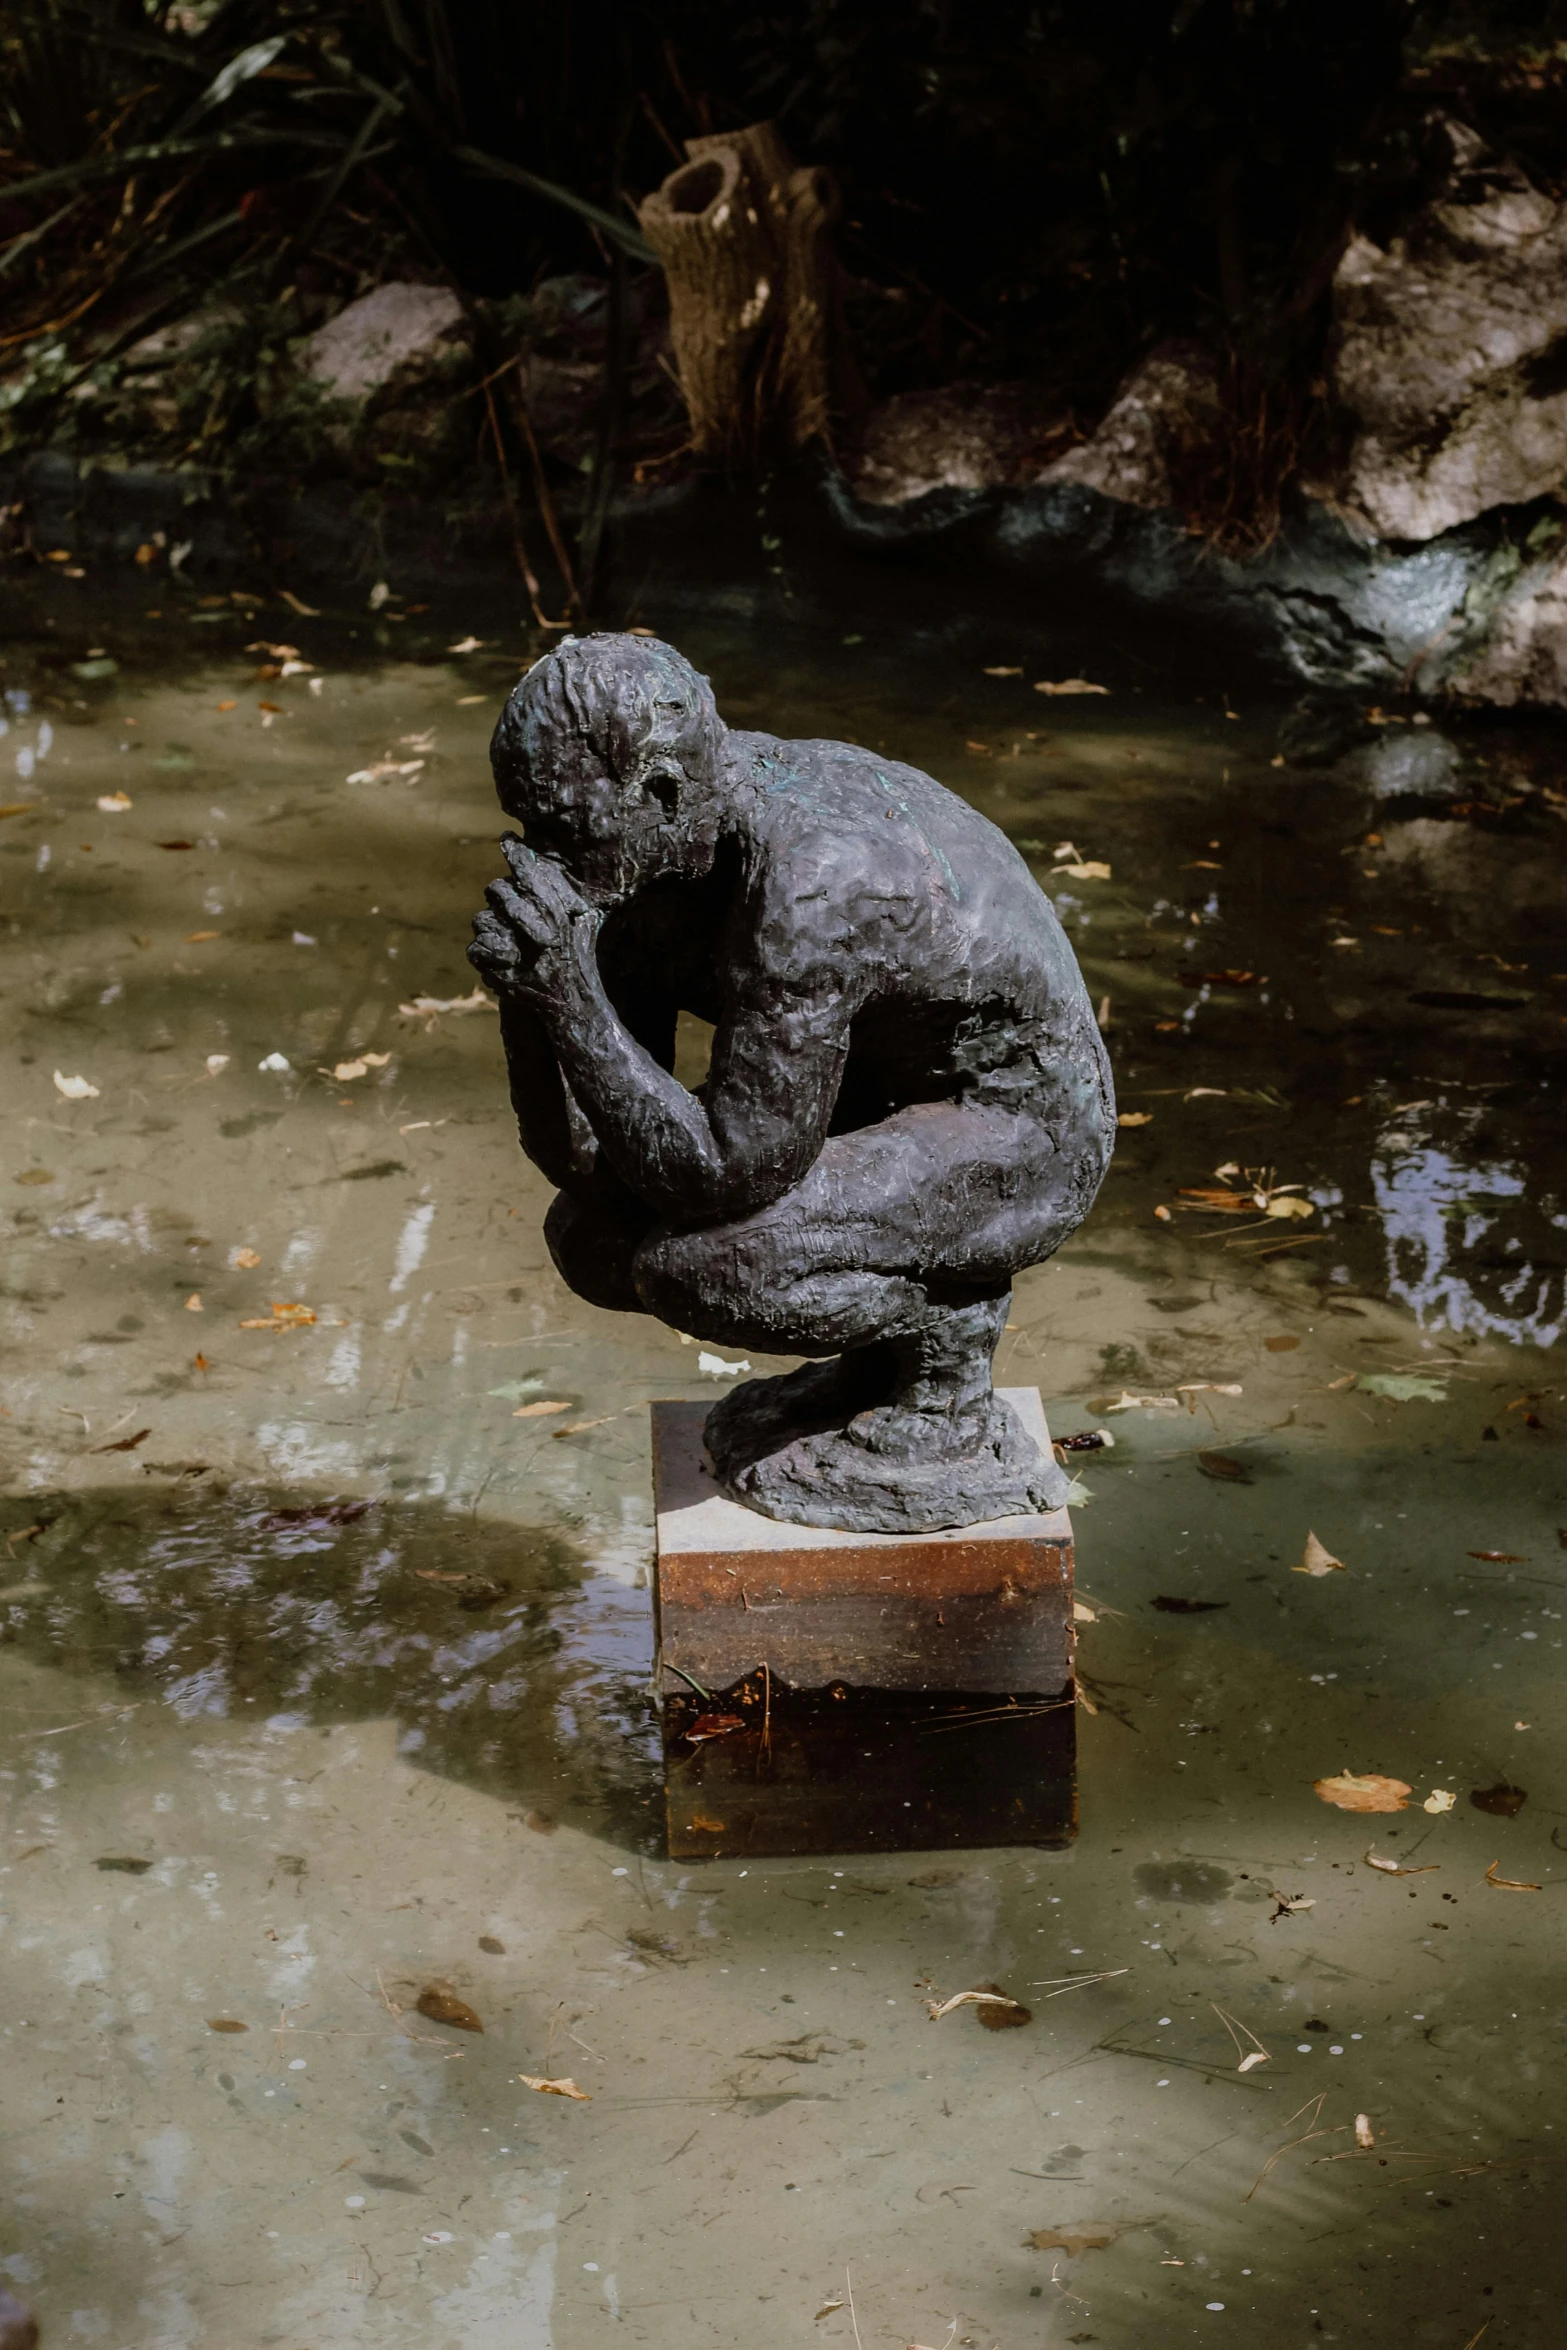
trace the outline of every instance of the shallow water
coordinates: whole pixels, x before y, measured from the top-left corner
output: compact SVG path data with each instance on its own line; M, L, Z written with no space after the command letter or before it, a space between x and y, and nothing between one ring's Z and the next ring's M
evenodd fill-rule
M1567 1018L1558 740L1534 727L1378 728L1334 770L1277 767L1278 698L1065 615L1053 627L945 612L931 573L686 585L654 564L628 617L668 631L712 676L732 722L853 738L929 767L1022 844L1074 932L1132 1117L1095 1215L1057 1262L1020 1282L1000 1375L1042 1385L1054 1429L1114 1431L1081 1468L1079 1834L1071 1848L675 1864L661 1858L658 1736L648 1705L648 1401L716 1391L674 1332L583 1307L554 1278L538 1231L547 1193L515 1149L491 1014L398 1007L467 996L466 921L496 863L486 737L531 642L505 598L395 617L42 585L11 607L0 778L7 1075L0 1935L8 2208L0 2273L41 2312L47 2343L500 2346L831 2342L1145 2347L1205 2339L1543 2345L1558 2339L1564 1769L1560 1063ZM1406 1812L1362 1819L1319 1801L1312 1781L1347 1769L1408 1782ZM1181 1201L1230 1165L1313 1215L1221 1215ZM1016 2034L923 2003L993 1981L1034 2010ZM433 1981L479 2011L482 2038L413 2012ZM589 2103L525 2089L521 2074L574 2077ZM1346 1571L1295 1575L1310 1530ZM1105 696L1034 693L1081 675Z

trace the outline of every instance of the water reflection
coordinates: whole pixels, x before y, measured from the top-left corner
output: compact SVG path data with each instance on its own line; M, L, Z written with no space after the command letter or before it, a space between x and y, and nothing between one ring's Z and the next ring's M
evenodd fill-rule
M549 1530L489 1523L401 1502L332 1501L288 1491L155 1496L113 1489L87 1497L42 1496L8 1507L19 1579L0 1595L0 1640L68 1673L111 1675L134 1697L152 1693L185 1723L258 1711L287 1724L395 1717L400 1751L420 1767L652 1848L656 1845L656 1739L645 1694L651 1644L646 1595L607 1575L585 1579L576 1547Z
M1424 1325L1439 1324L1455 1332L1497 1336L1542 1347L1554 1345L1567 1324L1561 1232L1567 1225L1553 1194L1536 1189L1532 1197L1524 1169L1516 1162L1474 1159L1400 1129L1383 1135L1371 1163L1372 1188L1385 1239L1389 1296L1412 1307Z

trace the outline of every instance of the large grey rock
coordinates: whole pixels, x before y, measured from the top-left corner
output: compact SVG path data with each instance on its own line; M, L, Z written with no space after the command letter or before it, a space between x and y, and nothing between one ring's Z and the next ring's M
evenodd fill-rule
M1453 159L1448 188L1384 250L1362 235L1351 240L1335 278L1332 389L1355 430L1338 496L1359 508L1385 539L1425 542L1502 505L1527 503L1567 483L1567 207L1536 191L1517 169L1487 154L1475 134L1450 121L1442 126Z
M869 507L902 509L937 492L995 490L1038 481L1052 452L1072 430L1062 405L1026 383L985 384L962 381L941 388L897 393L870 410L860 424L845 465L855 496Z
M1567 707L1567 547L1526 570L1497 601L1481 627L1463 642L1447 670L1446 681L1454 691L1481 702L1505 707L1526 703Z
M348 305L335 319L302 340L295 350L300 366L332 398L360 408L406 374L426 374L448 362L464 330L464 315L458 296L445 287L392 280Z
M1216 369L1210 357L1194 345L1168 345L1152 353L1125 380L1094 436L1052 462L1039 477L1042 483L1076 483L1133 506L1156 509L1177 504L1182 468L1223 430L1223 408Z

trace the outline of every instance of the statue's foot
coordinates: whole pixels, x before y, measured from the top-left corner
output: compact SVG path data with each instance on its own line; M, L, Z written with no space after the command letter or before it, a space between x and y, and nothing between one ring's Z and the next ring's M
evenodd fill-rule
M706 1422L706 1441L719 1481L734 1498L775 1519L852 1531L925 1532L1064 1507L1070 1478L1038 1448L1013 1411L991 1392L988 1362L1006 1312L1005 1299L944 1314L928 1331L776 1379L746 1383L717 1405Z

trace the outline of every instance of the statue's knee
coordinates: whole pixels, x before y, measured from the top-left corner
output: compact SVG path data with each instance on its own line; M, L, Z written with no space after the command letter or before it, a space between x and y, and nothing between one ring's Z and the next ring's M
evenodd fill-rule
M553 1201L544 1219L544 1237L556 1269L573 1292L591 1303L612 1310L639 1312L643 1307L633 1279L633 1262L641 1234L611 1215L560 1192Z

